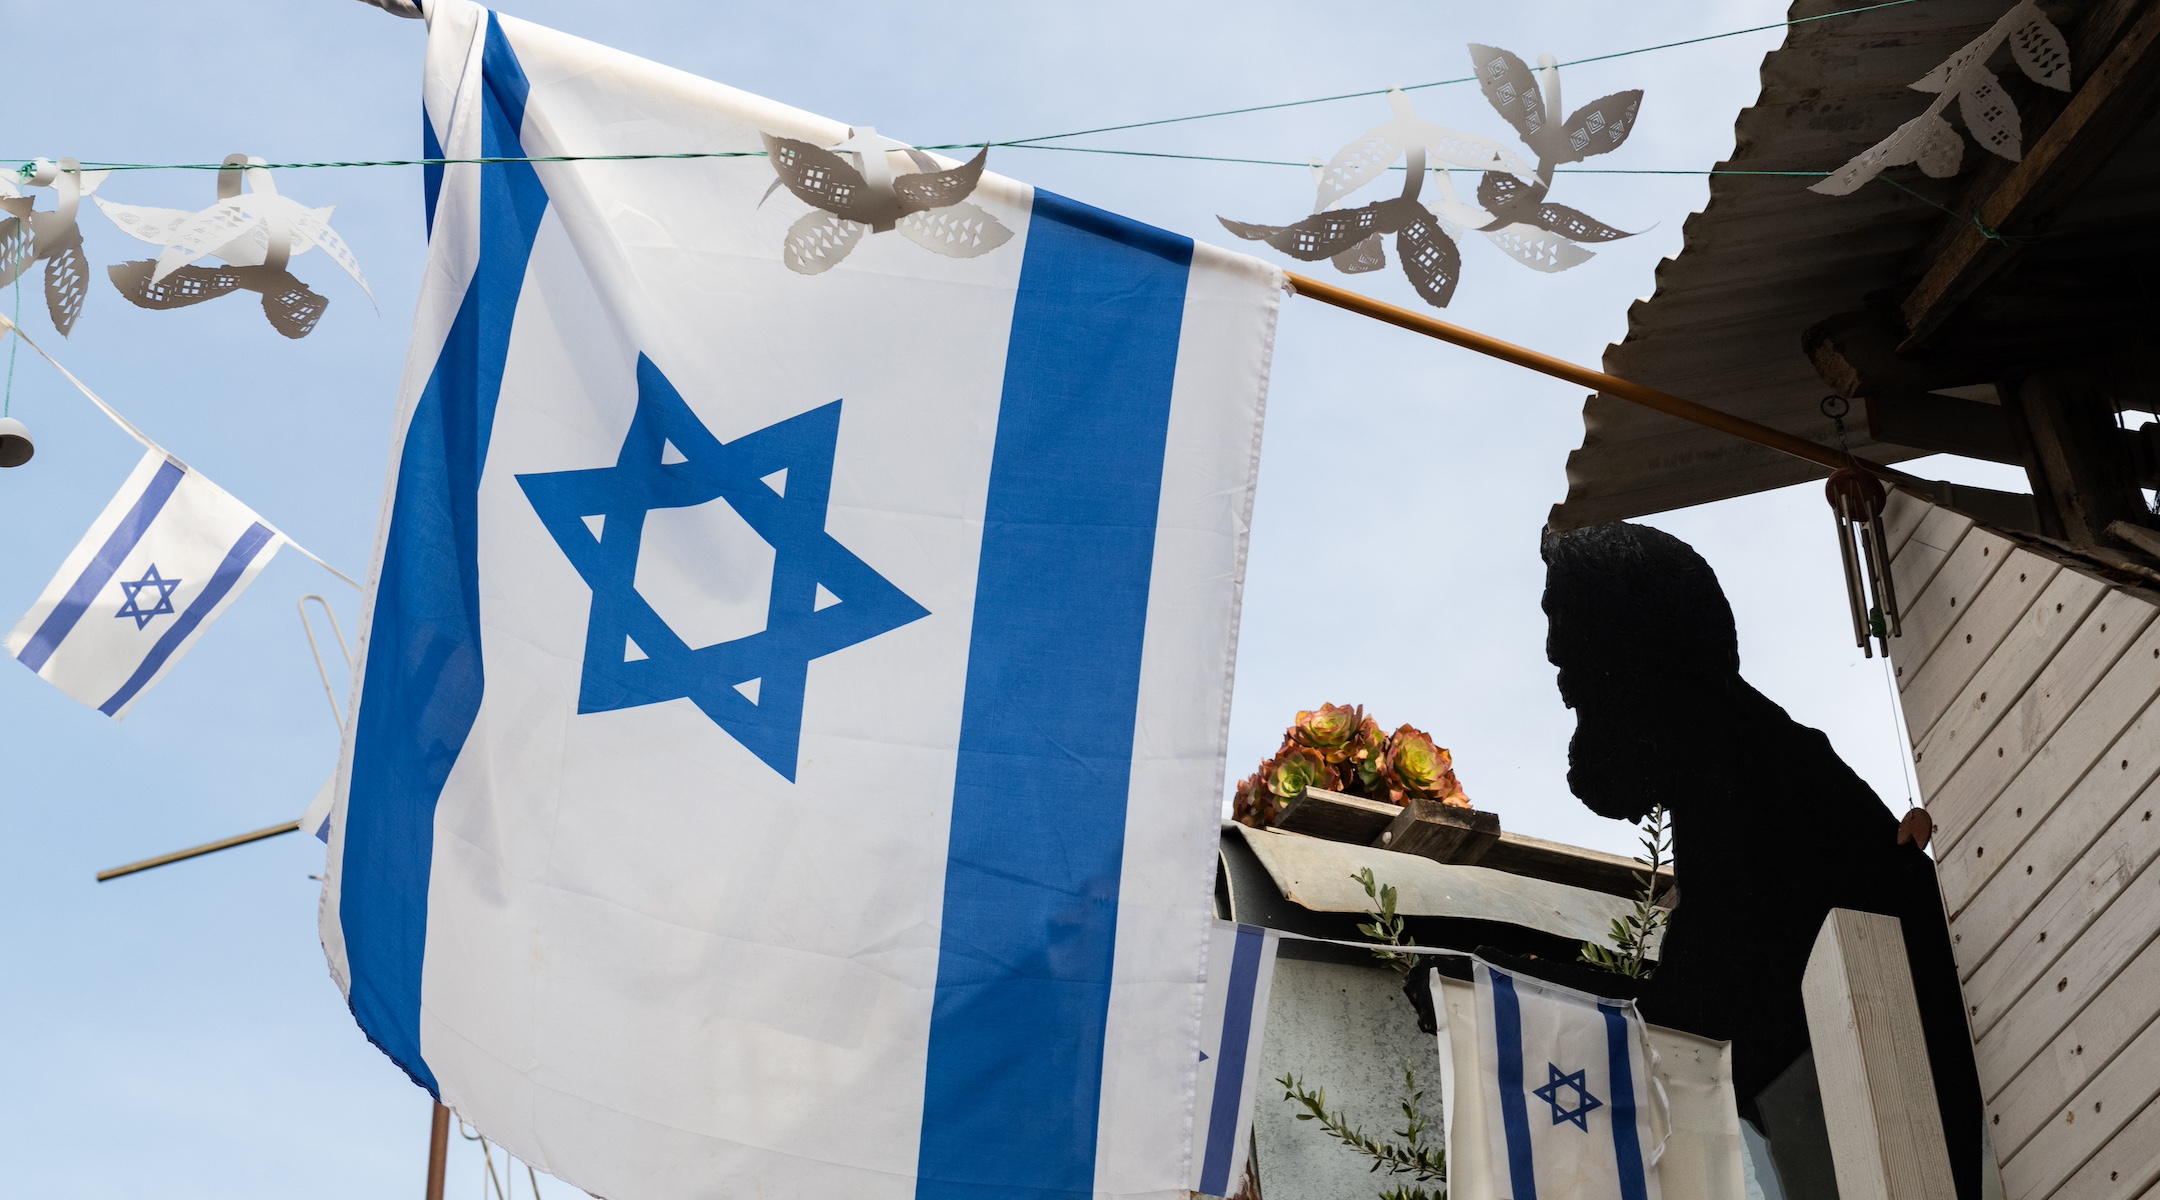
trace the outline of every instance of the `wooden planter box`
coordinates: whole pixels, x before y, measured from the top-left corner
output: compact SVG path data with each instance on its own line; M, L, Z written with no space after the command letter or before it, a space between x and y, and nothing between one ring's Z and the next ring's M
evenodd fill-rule
M1463 865L1474 864L1500 837L1500 825L1496 813L1450 807L1435 801L1413 799L1403 806L1310 787L1283 810L1274 827L1325 839L1370 846L1423 856L1439 862Z

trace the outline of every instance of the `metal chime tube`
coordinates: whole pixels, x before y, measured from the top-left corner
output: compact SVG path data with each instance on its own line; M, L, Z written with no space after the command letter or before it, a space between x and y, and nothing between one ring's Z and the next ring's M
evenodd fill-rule
M1870 658L1873 654L1869 644L1869 631L1859 567L1855 550L1849 497L1841 491L1836 494L1835 515L1845 583L1856 643Z
M1883 594L1887 563L1878 553L1876 540L1873 534L1876 518L1871 511L1866 524L1855 523L1854 532L1859 541L1866 572L1866 580L1871 597L1875 602L1868 612L1866 625L1869 632L1876 637L1884 654L1889 654L1887 615L1882 616L1884 623L1878 632L1875 622L1877 614L1883 612L1881 598Z
M1878 606L1883 612L1889 637L1902 637L1902 632L1898 601L1894 587L1891 558L1887 548L1887 541L1879 509L1870 514L1869 529L1880 565L1878 598ZM1888 645L1885 641L1884 650L1888 654Z

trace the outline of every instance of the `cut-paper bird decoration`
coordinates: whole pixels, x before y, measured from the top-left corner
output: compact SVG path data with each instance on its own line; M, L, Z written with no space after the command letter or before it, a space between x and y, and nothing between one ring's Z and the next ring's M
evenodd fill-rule
M29 185L54 189L57 198L54 210L36 210L34 198L22 194L10 181L0 176L0 254L0 287L15 283L35 262L44 261L46 303L55 329L64 336L69 335L81 311L87 292L88 269L77 219L81 197L93 193L110 171L84 172L75 158L39 159L24 165L17 177Z
M988 148L960 166L942 170L930 156L906 144L877 134L874 128L861 127L836 146L824 149L800 140L764 135L768 157L778 177L765 197L783 186L815 210L795 222L784 237L783 256L787 267L801 274L820 274L843 261L865 234L896 231L922 247L948 257L971 258L991 251L1011 239L1012 232L987 211L967 201L983 174ZM915 172L895 173L890 155L904 153Z
M1375 271L1387 265L1382 235L1393 233L1402 270L1423 299L1438 308L1449 304L1462 272L1458 240L1463 230L1477 232L1517 262L1544 273L1566 270L1594 256L1579 243L1612 241L1632 234L1546 199L1556 167L1619 148L1635 125L1643 92L1632 90L1601 98L1558 123L1549 115L1561 110L1558 65L1547 55L1536 75L1520 58L1505 50L1471 44L1469 50L1483 94L1537 158L1535 167L1499 143L1423 121L1402 89L1387 92L1393 116L1315 167L1317 187L1313 215L1289 226L1266 226L1218 218L1237 237L1264 242L1300 261L1329 260L1344 273ZM1335 208L1344 197L1390 171L1400 159L1406 172L1402 194L1358 208ZM1465 203L1454 189L1450 168L1482 172L1475 204ZM1435 163L1436 199L1423 198L1426 177Z
M310 208L278 192L264 160L237 154L228 157L218 172L217 203L199 212L117 204L97 196L102 211L122 230L143 241L163 247L159 257L116 264L107 269L114 286L133 303L149 309L172 309L200 303L239 289L259 293L265 315L276 330L287 338L302 338L314 329L329 302L288 271L289 259L318 246L373 298L353 253L328 223L335 206ZM192 265L207 257L224 260L219 268Z
M1955 97L1968 132L1982 147L2013 162L2022 158L2022 127L2019 111L1986 63L2007 42L2017 65L2032 82L2060 91L2070 91L2071 73L2067 44L2059 30L2031 0L2019 0L1999 21L1909 87L1937 95L1927 109L1808 189L1823 195L1851 194L1886 168L1915 163L1930 178L1955 176L1962 166L1963 140L1942 113Z

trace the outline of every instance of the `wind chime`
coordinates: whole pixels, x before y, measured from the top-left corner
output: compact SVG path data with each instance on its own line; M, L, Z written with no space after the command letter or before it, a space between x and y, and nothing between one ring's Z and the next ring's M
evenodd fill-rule
M1871 659L1875 653L1870 639L1889 657L1888 639L1902 636L1897 600L1890 572L1890 558L1881 518L1888 497L1879 480L1869 472L1850 466L1835 470L1826 481L1826 496L1835 518L1847 597L1857 646ZM1849 400L1831 395L1823 400L1820 408L1835 424L1841 449L1845 443L1844 418L1850 410Z

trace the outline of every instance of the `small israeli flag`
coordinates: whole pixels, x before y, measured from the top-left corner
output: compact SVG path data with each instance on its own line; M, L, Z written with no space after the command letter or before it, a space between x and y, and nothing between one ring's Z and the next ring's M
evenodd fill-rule
M1655 1068L1634 1003L1593 996L1501 970L1479 960L1474 974L1479 1020L1479 1064L1494 1168L1493 1195L1504 1200L1660 1200L1656 1168L1663 1142L1652 1121Z
M1206 1196L1228 1196L1238 1191L1246 1166L1270 989L1280 934L1275 930L1217 920L1211 935L1203 1010L1192 1145L1191 1190Z
M6 641L9 651L23 664L72 697L117 719L179 660L209 623L246 588L286 539L217 485L159 450L150 449Z

